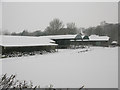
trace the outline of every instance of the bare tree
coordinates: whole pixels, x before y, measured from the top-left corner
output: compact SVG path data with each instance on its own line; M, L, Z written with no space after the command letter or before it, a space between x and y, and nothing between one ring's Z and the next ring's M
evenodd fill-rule
M67 32L70 34L76 34L77 32L77 28L75 24L76 23L70 22L72 23L67 23Z
M72 23L67 23L67 28L70 29L76 29L76 27L75 23L71 22Z
M49 34L57 34L58 31L64 27L63 22L56 18L54 19L50 22L48 27L46 28L45 32Z
M55 20L54 18L52 22L51 20L49 27L53 30L59 30L65 26L63 25L62 21L58 20L60 19L55 18Z

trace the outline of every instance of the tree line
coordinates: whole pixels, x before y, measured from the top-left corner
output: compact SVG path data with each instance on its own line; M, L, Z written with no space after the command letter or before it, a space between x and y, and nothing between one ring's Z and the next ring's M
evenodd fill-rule
M112 42L113 41L118 41L119 45L120 43L120 38L119 40L120 32L120 23L112 24L114 23L107 23L104 21L102 22L101 23L101 24L95 27L90 27L84 30L84 33L88 35L89 37L89 35L93 35L94 33L94 35L105 36L109 36Z
M40 30L37 30L33 32L29 32L28 30L23 30L23 31L18 33L14 32L10 33L6 31L5 30L3 34L6 35L12 35L27 36L38 36L53 35L60 35L73 34L77 34L78 32L78 30L75 24L76 23L70 22L72 23L67 23L66 26L66 28L63 27L65 26L62 21L56 18L52 20L49 24L50 25L46 27L44 31Z
M119 39L118 39L120 35L120 31L119 31L120 29L118 29L120 26L120 24L118 23L115 24L111 23L107 23L104 21L101 22L100 25L99 25L95 27L91 27L84 29L86 28L80 28L76 27L75 23L74 22L68 23L66 24L66 28L62 21L56 18L52 20L49 24L50 25L46 27L44 31L40 30L37 30L33 32L29 32L28 30L23 30L23 31L19 33L13 32L11 33L5 32L2 34L8 35L27 36L38 36L53 35L62 35L73 34L77 34L81 32L81 30L82 30L84 34L89 36L95 34L95 35L104 36L109 36L113 42L114 39L115 41L119 41Z

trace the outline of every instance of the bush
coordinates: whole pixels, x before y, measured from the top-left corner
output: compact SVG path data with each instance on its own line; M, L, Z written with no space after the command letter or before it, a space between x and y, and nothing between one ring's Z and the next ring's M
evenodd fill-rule
M23 90L27 88L32 88L33 89L37 88L37 86L33 86L33 83L31 82L27 83L29 82L24 81L20 81L16 79L16 75L7 76L7 74L6 74L2 75L2 77L0 79L0 89L3 90L7 90L11 88L16 89L14 90L18 89Z
M1 76L0 81L0 90L28 90L26 89L31 90L56 90L60 89L58 90L62 90L62 88L58 88L58 89L57 88L53 88L53 85L51 84L47 87L49 88L40 88L40 86L33 86L33 83L31 82L27 83L29 82L24 81L20 81L16 79L16 75L7 76L7 74L5 74ZM83 87L78 88L78 90L84 89L82 88L85 86L81 86ZM69 90L69 88L66 89Z

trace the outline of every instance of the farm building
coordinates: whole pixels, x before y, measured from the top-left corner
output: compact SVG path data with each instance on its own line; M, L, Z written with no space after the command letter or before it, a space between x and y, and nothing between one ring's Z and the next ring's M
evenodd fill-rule
M99 46L109 46L110 41L109 43L110 38L107 36L102 36L94 35L90 35L92 36L87 37L89 36L83 36L83 38L81 39L75 40L71 40L71 44L74 45L86 45Z
M49 52L54 51L58 48L71 48L73 46L80 46L85 45L83 46L87 45L86 46L90 45L95 46L108 46L109 44L110 38L107 36L101 36L93 35L89 36L78 34L76 35L61 35L45 36L36 37L24 36L7 36L3 35L1 38L3 39L1 41L0 39L0 44L1 52L3 55L13 53L20 52L24 53L22 52L29 52L40 51L44 51Z
M43 36L41 37L46 37L54 41L55 41L56 44L58 44L58 48L67 48L71 45L71 41L69 41L75 39L76 35L51 35L53 36L49 35L51 36Z
M56 43L57 45L58 43L58 48L68 48L72 45L78 46L81 45L85 45L100 46L109 46L109 44L110 38L107 36L103 36L93 35L89 36L85 35L78 34L74 35L58 35L50 36L46 36L44 37L50 38L50 39L55 41Z
M56 51L55 50L57 46L57 44L55 44L55 41L51 40L48 38L43 37L37 38L39 37L21 36L7 36L3 35L2 38L2 42L0 42L0 46L2 47L2 54L6 54L18 52L28 52L39 51L43 51L49 52L52 50Z

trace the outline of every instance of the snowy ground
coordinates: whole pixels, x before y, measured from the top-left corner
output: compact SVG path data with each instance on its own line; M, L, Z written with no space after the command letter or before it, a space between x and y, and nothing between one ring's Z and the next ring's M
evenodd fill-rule
M86 88L117 88L118 86L118 49L117 47L113 48L93 47L90 47L87 52L84 48L83 50L79 49L73 50L75 49L62 49L55 53L46 54L42 55L29 56L29 57L4 58L0 63L2 62L2 71L3 73L12 74L17 74L17 78L21 80L25 80L29 81L31 80L34 84L41 85L41 87L46 87L44 86L51 84L55 86L53 87L60 88L78 88L83 85L85 85Z

